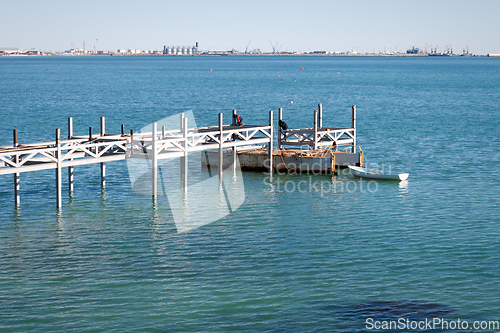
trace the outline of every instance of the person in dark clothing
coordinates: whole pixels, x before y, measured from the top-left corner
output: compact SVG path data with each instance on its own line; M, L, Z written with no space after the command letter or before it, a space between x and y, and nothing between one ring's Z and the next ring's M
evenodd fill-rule
M284 121L280 119L278 125L279 123L279 126L282 132L286 132L288 130L288 126Z

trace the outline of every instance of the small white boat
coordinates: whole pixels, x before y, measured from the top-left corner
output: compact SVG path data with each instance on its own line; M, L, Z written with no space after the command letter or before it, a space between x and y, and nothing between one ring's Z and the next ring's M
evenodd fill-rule
M409 173L394 174L384 174L375 172L362 167L352 166L348 166L354 176L372 179L389 180L396 180L403 181L407 179L409 175Z

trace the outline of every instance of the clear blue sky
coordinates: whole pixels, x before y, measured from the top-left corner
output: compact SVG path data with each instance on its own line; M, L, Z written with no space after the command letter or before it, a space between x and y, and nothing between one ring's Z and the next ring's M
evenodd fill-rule
M282 46L281 51L315 50L372 52L396 50L403 51L413 45L422 48L427 44L443 49L445 45L451 45L456 53L460 53L467 45L474 54L500 53L500 0L421 0L417 1L395 0L331 0L286 1L190 0L169 1L149 0L89 0L85 1L63 0L0 0L0 47L15 47L48 51L60 51L70 49L72 42L76 48L81 48L85 39L87 49L92 50L98 38L97 49L115 51L119 48L153 49L162 49L164 45L192 46L197 40L202 50L224 50L234 48L244 50L250 40L250 49L259 48L264 51L271 51L270 41Z

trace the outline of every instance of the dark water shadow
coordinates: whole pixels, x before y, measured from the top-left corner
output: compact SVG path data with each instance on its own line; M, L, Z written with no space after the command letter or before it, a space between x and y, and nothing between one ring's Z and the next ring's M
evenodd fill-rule
M396 320L400 318L407 318L413 320L419 320L433 318L442 318L456 311L455 309L449 306L444 304L411 300L379 300L375 301L370 301L352 305L345 307L346 315L367 318L375 318L378 320Z

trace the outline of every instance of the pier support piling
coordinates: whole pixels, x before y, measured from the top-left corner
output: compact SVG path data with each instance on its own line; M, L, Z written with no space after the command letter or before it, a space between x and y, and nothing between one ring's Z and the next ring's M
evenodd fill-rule
M314 150L317 150L318 148L317 140L318 126L318 110L315 110L314 113L314 120L313 137L313 146Z
M219 112L218 117L219 133L220 131L219 138L219 151L218 158L219 156L218 170L219 180L222 181L223 177L223 142L224 138L223 137L223 115L224 114L220 113Z
M185 157L184 155L179 158L180 164L180 177L181 187L183 186L184 174L186 171L184 168L184 161ZM180 124L179 126L181 135L184 137L184 121L185 117L184 113L181 113L180 116Z
M237 155L236 144L235 144L232 149L232 156L233 170L233 174L237 173L236 172L236 165ZM236 114L237 116L236 110L233 110L232 113L232 126L235 126L236 124ZM237 136L235 135L233 135L233 141L235 141L237 140Z
M100 164L101 174L101 187L104 188L105 188L106 184L106 177L105 179L106 173L106 167L105 162L101 162ZM100 136L103 137L105 136L105 117L101 117L100 120Z
M15 129L13 131L13 145L14 147L18 147L18 131L19 130Z
M152 174L152 198L156 198L157 194L158 174L157 150L157 123L153 121L152 128L152 164L151 168Z
M56 149L57 147L56 156L57 163L56 172L56 206L58 209L62 208L62 169L61 165L62 159L61 149L60 134L60 128L56 128Z
M133 148L134 148L133 145L133 141L134 133L133 129L130 129L130 153L132 154L134 153Z
M353 128L353 142L352 153L356 152L355 151L355 146L357 145L356 140L356 105L353 105L352 108L352 121L351 128Z
M272 178L273 172L273 139L274 141L273 132L273 111L269 111L269 124L270 128L269 131L270 135L270 139L268 147L269 170L269 173Z
M74 190L74 167L69 165L68 170L68 188L70 195L71 195ZM68 139L71 139L73 136L73 118L69 116L68 121ZM70 162L74 159L69 159Z
M101 117L100 118L100 135L103 136L105 135L105 117L103 116Z
M282 108L279 108L278 111L278 128L277 126L278 132L278 149L281 149L282 147L281 138L282 134L282 130L280 124L282 120Z
M73 119L72 117L68 117L68 139L71 139L73 135Z
M188 133L188 119L186 116L183 120L183 127L182 132L183 130L184 144L184 148L183 167L183 172L184 170L182 177L183 189L187 191L188 179L188 141L187 137Z
M14 189L15 205L18 206L20 205L20 173L14 173ZM13 146L16 147L18 146L18 130L14 128L13 133ZM16 164L19 163L19 155L15 155L15 161L14 161Z
M106 184L106 167L105 162L101 162L100 164L101 178L101 187L104 188L105 188Z
M320 104L322 103L318 104L318 126L320 130L323 126L322 122L323 116L322 104Z
M15 201L15 205L18 206L20 205L20 175L19 173L15 173L14 176L14 191Z
M70 167L68 167L68 189L71 196L74 191L74 167L72 166Z

